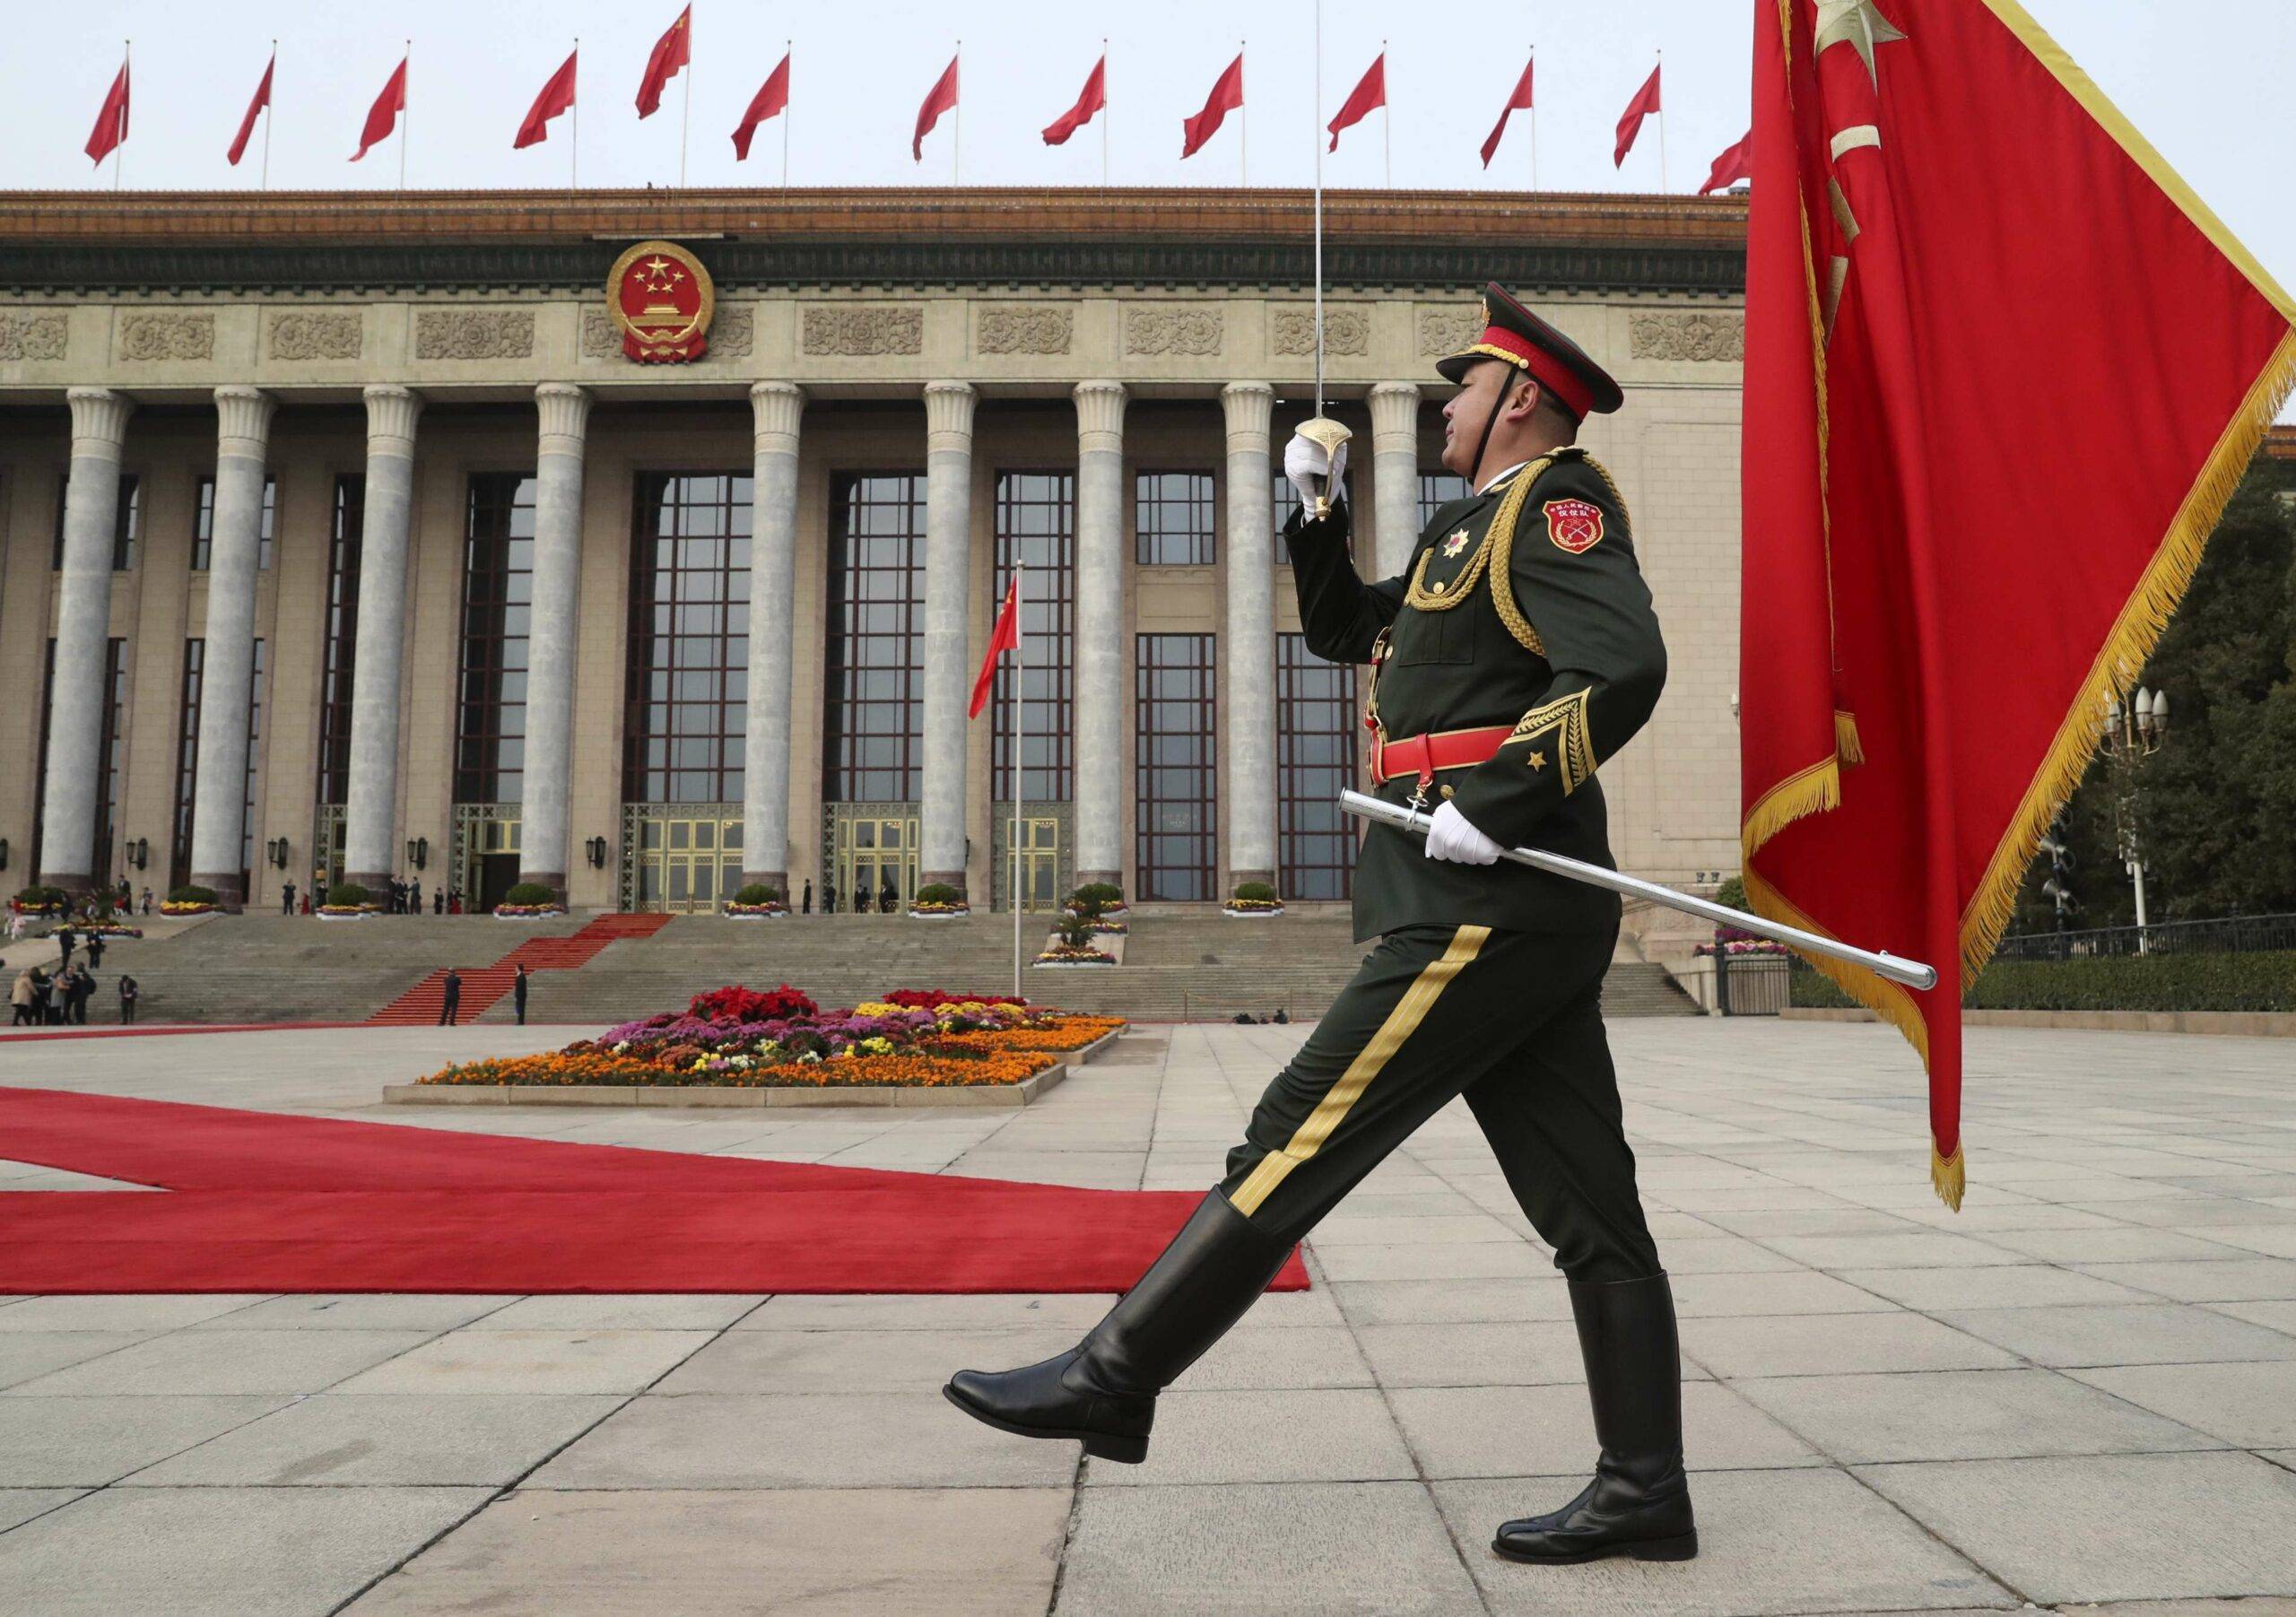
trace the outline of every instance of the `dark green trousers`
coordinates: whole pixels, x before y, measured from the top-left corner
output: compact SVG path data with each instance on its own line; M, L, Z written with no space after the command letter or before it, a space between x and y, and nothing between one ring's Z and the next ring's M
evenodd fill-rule
M1230 1152L1221 1188L1240 1213L1287 1242L1300 1239L1391 1151L1456 1096L1465 1095L1520 1204L1567 1277L1587 1282L1652 1277L1662 1270L1643 1216L1598 1000L1616 936L1615 925L1603 933L1531 933L1474 926L1412 926L1387 934L1256 1107L1243 1143Z

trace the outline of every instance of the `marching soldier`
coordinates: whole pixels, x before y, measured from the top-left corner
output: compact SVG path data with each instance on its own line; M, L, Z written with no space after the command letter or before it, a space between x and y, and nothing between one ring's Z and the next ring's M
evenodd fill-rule
M1123 1463L1144 1459L1157 1396L1241 1317L1315 1223L1421 1123L1463 1092L1523 1208L1568 1279L1601 1450L1591 1484L1560 1510L1501 1525L1492 1549L1521 1561L1570 1562L1622 1553L1653 1560L1692 1558L1697 1541L1681 1451L1679 1356L1671 1293L1641 1209L1598 1002L1621 919L1616 895L1497 858L1502 847L1526 844L1610 866L1599 767L1649 718L1665 677L1665 650L1616 486L1573 440L1585 416L1620 408L1622 390L1575 343L1492 284L1480 340L1437 367L1459 390L1447 406L1444 460L1474 491L1434 514L1401 577L1367 586L1352 566L1348 510L1335 499L1345 456L1295 437L1285 461L1304 503L1286 526L1308 647L1329 661L1366 664L1371 781L1379 796L1433 810L1425 840L1383 824L1368 828L1354 880L1355 936L1380 941L1257 1106L1220 1180L1145 1276L1075 1348L1043 1363L1002 1373L960 1371L944 1390L966 1413L1011 1433L1083 1440L1086 1453ZM1335 495L1325 517L1311 516L1323 488Z

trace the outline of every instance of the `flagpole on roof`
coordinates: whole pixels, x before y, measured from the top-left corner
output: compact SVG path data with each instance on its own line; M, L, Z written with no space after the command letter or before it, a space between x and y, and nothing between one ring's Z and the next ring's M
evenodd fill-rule
M955 188L959 185L961 116L961 39L958 39L952 64L957 72L956 97L952 108L952 187Z
M1538 188L1536 157L1536 91L1535 72L1535 43L1529 47L1530 58L1534 68L1533 102L1530 108L1530 143L1531 190L1535 193Z
M1106 71L1109 46L1108 39L1104 36L1101 63L1101 83L1102 103L1100 113L1103 136L1103 188L1106 192L1110 186L1109 149L1109 112L1107 95Z
M121 190L126 140L126 134L119 126L127 120L124 112L114 116L115 141L113 151L115 168L115 192ZM122 75L129 79L128 94L132 100L132 76L129 72L132 51L132 40L124 39Z
M787 192L789 183L789 161L790 136L789 130L792 110L789 101L787 83L785 80L784 105L780 115L784 130L782 177L782 188ZM794 50L794 39L785 39L785 64L790 63Z
M406 187L407 146L411 133L411 38L405 40L401 86L401 104L398 126L401 160L399 179L399 187L403 193Z
M1239 100L1238 109L1239 116L1239 187L1248 187L1248 103ZM1248 42L1240 39L1238 62L1240 74Z
M578 189L578 36L573 39L573 56L576 75L575 94L570 102L570 189Z
M1382 76L1383 152L1386 188L1393 190L1392 167L1392 99L1387 93L1385 80L1386 75L1385 58L1388 49L1388 40L1382 39L1380 60Z
M1657 113L1661 152L1661 194L1666 192L1665 121L1663 84L1661 80L1659 104ZM1657 77L1663 67L1663 49L1654 53L1658 59L1654 70L1654 77Z
M271 144L271 133L275 116L275 65L277 51L277 42L275 37L273 41L273 55L271 66L265 76L271 83L271 92L266 96L264 112L264 143L259 189L267 190L268 161Z

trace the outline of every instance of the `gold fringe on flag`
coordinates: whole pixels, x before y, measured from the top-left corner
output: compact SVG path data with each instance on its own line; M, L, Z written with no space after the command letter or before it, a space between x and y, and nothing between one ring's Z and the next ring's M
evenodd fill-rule
M1862 765L1866 761L1854 713L1838 709L1834 714L1835 736L1837 755L1844 767Z
M1933 1187L1943 1202L1953 1211L1960 1212L1965 1191L1965 1163L1963 1148L1959 1144L1950 1157L1941 1154L1933 1140L1932 1164Z

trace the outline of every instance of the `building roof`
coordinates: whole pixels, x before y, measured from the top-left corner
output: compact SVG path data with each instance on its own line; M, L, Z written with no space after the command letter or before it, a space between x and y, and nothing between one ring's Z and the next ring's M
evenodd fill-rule
M0 192L0 288L28 291L480 285L595 284L622 244L653 236L706 243L714 274L729 284L929 284L1300 285L1312 279L1312 198L1306 189L985 188L396 192ZM1474 284L1492 278L1520 290L1743 291L1745 197L1346 190L1326 192L1324 272L1332 287Z

